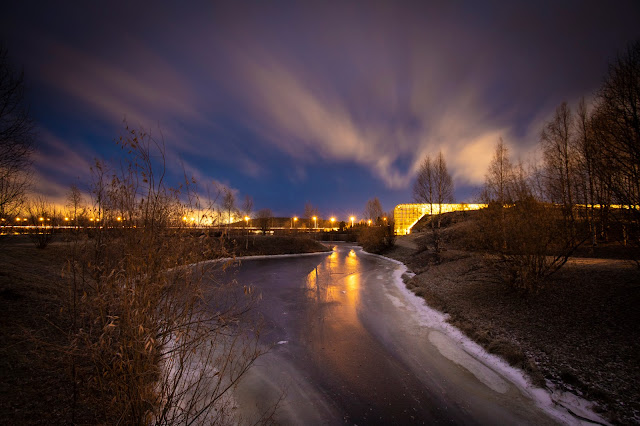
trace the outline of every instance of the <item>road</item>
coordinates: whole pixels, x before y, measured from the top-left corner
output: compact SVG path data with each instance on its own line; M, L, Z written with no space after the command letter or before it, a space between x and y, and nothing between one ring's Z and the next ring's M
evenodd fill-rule
M421 301L397 284L404 267L387 259L362 252L358 247L338 243L331 253L297 257L247 260L233 273L238 282L254 286L263 295L258 310L266 321L261 340L265 346L274 345L268 354L261 357L243 380L234 395L244 417L249 419L265 411L285 392L276 415L279 424L553 424L559 422L537 406L528 391L520 383L471 350L426 315Z

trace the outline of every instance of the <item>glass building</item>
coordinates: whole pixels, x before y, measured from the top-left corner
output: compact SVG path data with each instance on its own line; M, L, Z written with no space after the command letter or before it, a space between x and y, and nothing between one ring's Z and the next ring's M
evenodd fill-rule
M412 227L425 215L431 214L446 213L455 211L476 210L486 207L486 204L471 204L462 203L458 204L399 204L394 209L394 218L395 224L394 231L396 235L405 235L410 234Z

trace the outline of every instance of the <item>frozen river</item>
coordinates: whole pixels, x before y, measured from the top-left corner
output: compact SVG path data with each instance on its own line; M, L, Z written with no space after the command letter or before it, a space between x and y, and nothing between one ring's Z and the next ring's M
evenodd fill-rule
M553 408L545 392L528 388L518 373L487 355L446 324L418 298L406 290L400 280L405 267L385 258L364 253L359 247L337 243L332 252L307 256L245 260L233 273L240 283L254 286L263 296L258 308L266 323L261 339L265 346L274 345L268 354L261 357L243 380L234 395L244 417L250 418L266 410L285 391L285 396L276 414L277 423L286 424L429 424L438 423L469 424L549 424L575 421L569 415Z

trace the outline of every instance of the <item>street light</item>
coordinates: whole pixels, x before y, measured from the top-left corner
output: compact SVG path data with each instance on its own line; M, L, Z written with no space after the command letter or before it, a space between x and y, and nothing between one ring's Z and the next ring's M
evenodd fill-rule
M333 228L334 227L335 217L331 217L330 219L331 223L331 228Z
M351 216L350 219L351 223L351 227L355 226L354 225L355 217Z
M314 228L317 228L317 217L315 216L314 215L312 219L314 220Z
M371 226L372 221L370 218L368 221L368 226Z

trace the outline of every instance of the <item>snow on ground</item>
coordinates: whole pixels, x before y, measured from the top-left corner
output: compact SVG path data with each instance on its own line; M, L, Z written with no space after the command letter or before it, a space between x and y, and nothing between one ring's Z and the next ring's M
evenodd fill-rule
M573 425L586 424L610 424L591 410L592 403L568 392L562 392L549 383L547 389L538 388L531 383L524 372L511 366L502 359L489 353L478 344L467 337L458 329L447 322L448 316L429 307L423 298L417 296L407 288L402 278L405 274L413 276L404 264L396 260L382 256L378 256L398 265L393 274L394 283L403 295L406 302L412 307L418 318L421 325L432 330L429 336L429 341L445 356L454 362L466 368L480 380L495 391L501 393L506 391L506 384L503 379L510 381L525 395L529 396L538 407L560 422ZM396 297L389 295L393 304L397 306L404 303Z

